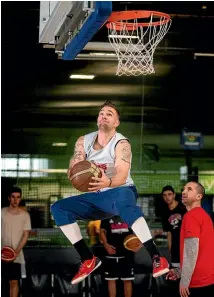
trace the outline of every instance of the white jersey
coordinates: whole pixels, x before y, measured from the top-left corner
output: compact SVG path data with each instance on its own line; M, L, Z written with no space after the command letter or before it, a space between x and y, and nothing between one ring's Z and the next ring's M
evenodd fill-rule
M93 147L98 133L97 131L91 133L84 136L84 148L86 155L86 160L96 163L97 166L102 168L103 169L104 169L106 175L110 178L116 175L115 162L115 148L117 144L120 140L123 140L128 139L119 133L115 133L115 134L109 142L103 149L99 150L94 150ZM130 173L131 167L130 167L126 181L126 182L123 186L129 186L134 184L134 183L130 175ZM101 191L107 190L111 188L103 188L105 189L101 189Z

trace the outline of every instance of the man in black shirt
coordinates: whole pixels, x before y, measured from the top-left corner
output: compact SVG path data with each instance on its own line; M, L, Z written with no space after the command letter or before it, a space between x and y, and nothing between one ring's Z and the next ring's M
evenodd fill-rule
M167 208L162 217L162 220L163 230L167 232L168 246L171 257L171 263L173 267L180 267L180 231L182 220L184 215L187 211L185 206L184 206L182 202L176 201L176 194L173 188L173 187L168 185L168 186L163 187L162 192L162 196L164 200L164 201L167 205Z
M116 297L116 280L121 279L124 283L124 297L132 297L132 280L134 279L133 258L133 253L125 249L123 242L126 236L133 233L126 223L123 222L119 216L115 216L108 219L102 220L101 223L100 237L104 245L105 249L107 253L104 265L105 278L108 282L109 297Z

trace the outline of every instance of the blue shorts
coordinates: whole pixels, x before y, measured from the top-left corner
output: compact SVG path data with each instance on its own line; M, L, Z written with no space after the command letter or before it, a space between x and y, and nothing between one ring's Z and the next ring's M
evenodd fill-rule
M117 215L125 222L131 227L132 225L138 218L143 216L141 209L136 204L136 200L138 196L137 191L135 186L124 186L111 189L106 191L100 192L90 192L80 195L70 197L63 199L56 202L51 206L51 211L57 225L61 226L73 223L77 220L100 220L111 217Z

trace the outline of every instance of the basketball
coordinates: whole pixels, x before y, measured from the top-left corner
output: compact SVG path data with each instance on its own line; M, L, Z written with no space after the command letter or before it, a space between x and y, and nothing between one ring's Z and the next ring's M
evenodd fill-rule
M89 161L81 161L74 165L70 172L70 179L73 186L78 190L82 192L88 192L88 188L92 186L89 185L90 182L94 182L95 181L91 178L94 177L99 177L99 179L102 175L102 173L100 170L97 165Z
M127 236L126 236L123 243L125 248L128 250L133 251L137 248L139 248L142 244L136 235L132 234L131 234Z
M1 260L5 262L10 262L14 260L15 258L15 253L14 249L8 246L6 246L2 248L1 253Z

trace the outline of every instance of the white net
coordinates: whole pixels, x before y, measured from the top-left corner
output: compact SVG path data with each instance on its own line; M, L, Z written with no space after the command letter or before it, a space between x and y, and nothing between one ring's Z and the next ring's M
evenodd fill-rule
M157 18L153 19L153 14L151 14L150 20L147 26L141 26L141 23L139 24L137 19L135 19L132 25L123 21L117 22L110 22L108 28L108 35L109 41L115 51L118 58L118 66L116 74L119 76L123 75L132 76L144 75L151 74L155 72L153 64L153 58L154 52L156 48L159 43L163 38L169 29L171 24L171 20L166 18L165 16L161 16L158 21L158 25L154 25L152 21L157 22Z

